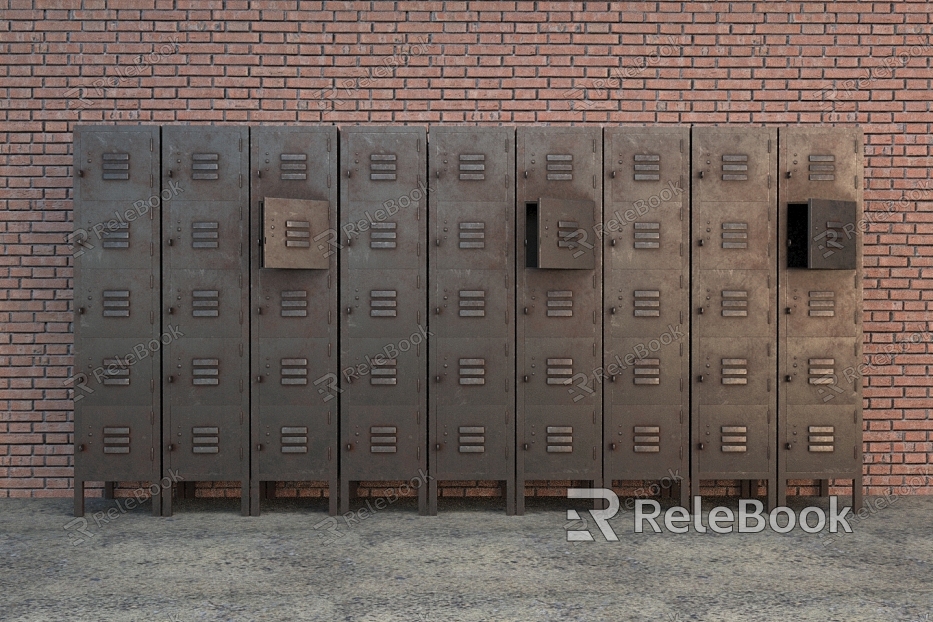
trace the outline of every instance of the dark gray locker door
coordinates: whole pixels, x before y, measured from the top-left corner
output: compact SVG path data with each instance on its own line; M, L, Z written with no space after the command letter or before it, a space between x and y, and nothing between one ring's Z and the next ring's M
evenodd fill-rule
M843 336L854 337L861 327L861 318L859 312L861 292L861 283L855 274L841 278L839 273L824 271L805 271L789 270L785 277L782 295L784 306L781 315L788 336L807 337L830 337Z
M560 270L539 271L526 281L526 286L519 295L519 316L524 325L525 338L562 336L571 337L593 337L600 327L602 311L599 283L594 286L594 271Z
M518 165L519 197L523 202L534 201L541 197L572 200L601 200L601 178L600 171L602 148L602 138L599 128L523 128L518 129Z
M386 268L382 270L356 270L349 272L353 282L342 282L343 300L341 312L345 334L355 337L383 337L387 339L385 345L409 336L418 331L418 326L425 324L425 308L423 275L417 271Z
M343 429L341 467L342 477L355 480L368 479L378 480L409 479L418 475L418 469L424 467L424 411L411 406L388 405L378 406L352 406L352 416L341 423Z
M780 129L782 158L780 163L782 195L790 202L804 202L812 198L822 198L838 200L855 200L861 190L861 137L859 128L816 128L790 127Z
M75 288L75 303L76 316L75 331L78 338L108 338L139 337L151 335L157 330L158 291L153 281L153 274L148 270L125 270L115 266L110 270L82 270L80 279Z
M724 477L745 479L774 477L773 466L773 422L773 412L769 413L768 407L761 405L711 405L701 404L697 414L698 423L694 436L694 451L699 477L704 478Z
M606 430L605 447L607 478L622 479L654 479L678 475L686 479L687 473L681 465L686 458L688 443L686 436L687 415L679 404L661 405L640 405L614 405L606 415Z
M75 129L74 168L75 182L75 201L82 203L82 214L87 215L98 215L109 220L114 216L108 209L115 203L126 209L138 200L147 200L152 194L158 194L159 127L112 127L79 125Z
M604 314L608 338L640 337L645 340L658 339L667 333L679 343L687 344L687 328L688 308L686 308L688 288L688 276L679 270L631 270L613 274L611 284L608 277L605 289L606 307Z
M508 272L502 271L462 269L458 270L438 270L434 274L433 297L429 311L433 339L468 339L497 337L501 346L512 346L514 314L513 290L505 288L506 281L515 284Z
M681 342L668 342L667 346L659 338L626 338L614 340L613 348L617 353L605 363L607 395L614 405L630 404L634 405L657 404L682 404L687 388L683 370L683 358L687 354L681 350ZM627 364L625 357L630 355L631 364ZM683 344L683 350L687 350L687 344Z
M436 247L436 261L432 264L436 270L449 270L464 269L505 271L510 274L514 272L514 267L509 259L513 256L514 236L514 203L476 203L473 195L466 195L463 201L454 200L450 197L441 197L435 206L432 202L432 215L436 214L436 220L432 220L433 231L430 242ZM464 187L463 192L473 192L473 187ZM491 178L488 183L494 183Z
M776 133L772 128L696 128L693 133L693 189L695 201L721 201L726 203L767 201L771 190L776 189L775 171Z
M520 440L525 479L600 479L602 475L602 418L593 406L543 406L535 406L535 416L526 421L523 435Z
M184 336L192 338L239 338L243 332L244 315L246 311L244 299L245 288L244 279L232 270L213 270L209 269L193 270L176 269L172 273L171 283L166 291L164 322L177 325Z
M776 326L775 315L771 306L774 294L773 281L767 271L735 269L731 270L700 270L693 284L694 301L697 305L694 330L703 337L729 337L737 335L773 338ZM773 287L768 288L769 279Z
M844 405L831 402L817 407L813 405L786 405L786 415L781 419L780 446L778 450L785 464L784 473L792 477L809 478L823 478L836 474L848 477L861 472L861 457L862 433L861 427L860 405Z

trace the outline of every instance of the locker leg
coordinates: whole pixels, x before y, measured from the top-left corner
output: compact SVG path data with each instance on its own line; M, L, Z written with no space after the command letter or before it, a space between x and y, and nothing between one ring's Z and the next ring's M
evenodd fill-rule
M506 502L506 510L507 516L513 516L516 514L515 489L515 482L514 477L506 478L505 484L506 490L505 494Z
M254 481L250 483L249 498L249 516L260 516L261 499L265 498L261 493L262 486L263 482L256 482Z
M418 501L419 515L425 516L429 515L428 500L429 486L421 485L418 489ZM432 480L429 484L436 486L436 480Z
M692 478L690 484L690 494L687 507L688 511L692 513L693 509L692 505L694 499L700 496L700 482L699 478Z
M338 491L340 484L336 477L331 477L329 484L328 492L329 498L329 515L336 516L338 508L339 496Z
M751 499L751 480L741 480L741 490L740 495L742 499Z
M80 517L84 516L85 511L84 504L85 506L84 493L84 481L79 479L75 478L74 483L74 517Z
M250 516L250 496L251 492L249 480L243 480L241 483L241 516Z
M860 474L853 479L852 507L854 512L857 512L861 510L863 506L863 486L862 475Z
M607 508L607 501L602 498L594 499L594 509L599 510ZM594 479L592 482L592 488L596 489L603 487L603 481L600 477L600 479ZM611 485L611 479L609 483Z
M685 480L681 480L677 485L679 490L680 504L681 507L689 509L689 494L690 488Z
M178 489L180 489L183 484L179 484L164 488L161 494L162 504L162 509L161 513L162 517L171 517L173 514L173 493ZM155 496L152 501L155 502Z
M428 507L427 514L431 516L437 516L438 510L437 511L438 493L438 484L436 478L432 477L429 483L428 490Z
M104 484L104 499L110 500L114 499L114 494L115 482L111 481L105 481Z
M339 503L340 507L340 514L345 514L349 512L350 488L351 481L341 478L340 483Z
M776 485L777 488L776 493L776 500L777 506L786 506L787 498L787 479L783 477L778 477ZM770 484L769 486L769 499L770 497Z
M158 491L153 495L151 499L152 505L152 516L158 517L162 515L162 497L165 493L165 489L161 486L159 486ZM169 492L170 495L170 489Z
M515 515L524 515L525 507L525 493L524 478L517 478L515 484L515 498L516 502L515 507Z
M779 480L776 478L770 478L766 480L767 484L767 511L770 512L777 506L777 500L779 495L781 494L779 490ZM786 492L786 484L785 486L785 494Z
M819 482L819 497L829 497L829 479L820 479Z
M185 482L185 497L183 498L190 499L196 499L196 482Z
M673 486L664 486L662 481L657 484L660 490L660 495L662 499L669 499L673 497Z

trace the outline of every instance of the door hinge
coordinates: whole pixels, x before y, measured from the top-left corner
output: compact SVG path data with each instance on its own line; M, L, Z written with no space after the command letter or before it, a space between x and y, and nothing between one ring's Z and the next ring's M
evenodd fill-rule
M770 172L767 177L767 188L769 188L770 190L771 184L771 177Z
M420 242L419 240L416 244L416 256L419 257L420 257L420 253L421 247Z
M420 446L416 446L416 459L419 460L420 460Z
M238 277L238 287L242 289L242 274L239 274Z
M683 421L683 416L684 412L682 407L679 412L679 421L682 425ZM681 384L683 379L681 377Z
M154 392L154 379L150 379L150 392Z
M332 423L332 411L328 410L327 417L327 425L331 425Z
M416 151L420 153L421 141L419 137L416 141Z
M154 410L150 410L150 425L154 425L155 423L155 421ZM152 381L150 381L151 383L152 385Z
M594 175L592 177L592 186L594 189L597 188L597 177L598 176Z
M680 153L683 153L684 151L684 143L683 139L680 139Z
M239 414L239 419L240 425L243 425L244 421L244 412L241 410Z
M327 459L329 462L332 461L332 448L329 446L327 449Z
M327 176L326 185L327 183L327 188L330 188L331 186L331 176L329 173Z
M331 289L332 285L332 274L328 271L327 278L327 289Z
M771 149L772 143L771 139L768 139L767 144L767 152L770 153L771 153Z
M241 378L239 381L239 392L242 393L243 391L243 381Z
M150 289L152 289L154 285L154 278L152 274L150 274L149 277L149 285Z
M418 410L416 410L416 424L420 425L420 409Z
M152 324L154 323L154 315L153 311L150 310L149 315L149 323Z
M242 152L242 136L239 137L238 146L238 151L241 152Z
M150 447L150 460L151 462L154 461L154 448Z
M241 172L238 176L238 183L240 188L242 188L242 179L243 177Z
M150 182L149 187L152 188L153 186L153 176L150 172Z
M153 257L154 255L154 244L151 242L150 241L149 247L150 253L150 257Z
M332 322L332 310L329 309L327 313L327 323L329 326Z
M683 446L680 446L679 451L679 457L682 461L683 455Z
M594 138L592 141L592 149L593 153L597 153L597 140Z
M244 453L242 447L240 447L239 450L239 458L242 462Z
M154 147L153 139L150 136L150 141L149 146L150 152L152 152Z
M329 135L326 139L326 148L327 152L330 152L331 150L331 139Z
M597 314L595 310L594 310L592 315L593 319L593 324L595 325L597 322Z
M243 355L243 345L244 344L240 343L238 345L239 356L242 357Z

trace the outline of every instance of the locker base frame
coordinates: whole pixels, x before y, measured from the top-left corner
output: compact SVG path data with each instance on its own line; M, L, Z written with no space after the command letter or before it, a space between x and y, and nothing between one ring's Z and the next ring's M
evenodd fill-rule
M766 502L765 509L769 512L780 505L779 501L778 480L777 476L769 476L763 475L755 477L737 477L736 474L727 474L705 473L703 477L695 477L691 478L690 489L690 499L697 497L701 497L700 492L700 487L701 481L709 480L724 479L740 480L741 489L740 494L740 498L752 498L744 496L746 492L751 492L751 482L759 482L764 481L766 484ZM684 506L692 511L692 503L691 506Z
M437 516L438 512L438 485L439 481L454 481L457 479L471 479L469 478L439 478L432 475L428 490L428 504L427 515L432 516ZM512 516L516 515L516 486L514 477L507 477L506 479L498 480L494 480L505 484L504 498L506 502L506 516Z
M283 479L267 480L251 480L250 485L250 516L259 516L261 513L260 505L262 500L271 500L275 498L275 482L280 481L288 482L301 481L310 481L308 480L295 480L284 478ZM338 495L339 485L337 475L333 475L328 481L328 491L329 495L328 500L328 512L330 516L336 516L338 508Z
M349 505L351 496L350 491L352 482L369 481L381 481L372 479L360 480L354 480L343 478L340 479L339 506L339 514L344 515L350 512ZM418 507L419 515L425 516L428 515L428 491L429 485L433 482L428 482L427 485L422 485L418 487ZM383 480L386 481L395 481L393 480Z
M171 517L173 514L173 496L177 490L180 499L189 498L193 498L193 492L196 481L216 481L214 480L186 480L176 485L163 489L161 497L162 517ZM241 485L241 516L250 516L250 484L249 480L239 480Z
M819 486L819 497L829 497L829 483L830 479L837 480L852 480L852 511L856 513L863 508L863 493L864 491L862 474L855 475L851 474L847 475L832 474L827 478L825 473L814 477L812 474L781 474L778 478L778 505L782 506L786 504L787 495L786 490L789 479L817 479Z
M73 499L74 505L74 517L83 517L85 514L85 481L100 481L98 480L85 480L74 478L74 485ZM151 497L152 503L152 516L161 516L162 508L162 496L163 490L159 482L154 482L157 484L159 491ZM103 498L110 500L114 499L114 492L116 481L104 481L104 489Z
M516 478L516 491L515 516L523 516L525 508L525 496L524 491L526 478ZM592 488L602 488L604 480L602 477L592 479L582 478L575 481L592 481ZM603 509L604 503L604 499L594 499L594 509ZM553 478L547 478L542 481L551 481ZM575 478L568 478L572 480Z

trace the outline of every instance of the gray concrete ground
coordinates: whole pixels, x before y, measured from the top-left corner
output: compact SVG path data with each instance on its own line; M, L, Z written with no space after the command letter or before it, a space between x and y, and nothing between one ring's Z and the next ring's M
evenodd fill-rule
M799 527L785 536L768 530L757 534L635 534L634 513L623 509L611 523L620 541L605 542L582 504L561 499L530 500L524 517L507 517L494 501L441 501L439 517L419 517L412 502L400 500L356 522L326 520L325 508L312 502L266 501L262 517L241 518L238 500L180 500L174 518L152 518L148 505L103 520L116 501L88 500L88 527L72 523L70 499L0 501L0 620L291 621L430 621L647 620L671 622L701 620L933 621L933 497L902 497L854 524L854 533L829 537L804 533ZM583 522L567 520L565 512L575 506L594 534L594 542L568 542L565 529L578 530ZM796 499L791 506L798 510L809 504L828 508L827 499ZM704 509L720 504L738 508L736 499L706 499Z

